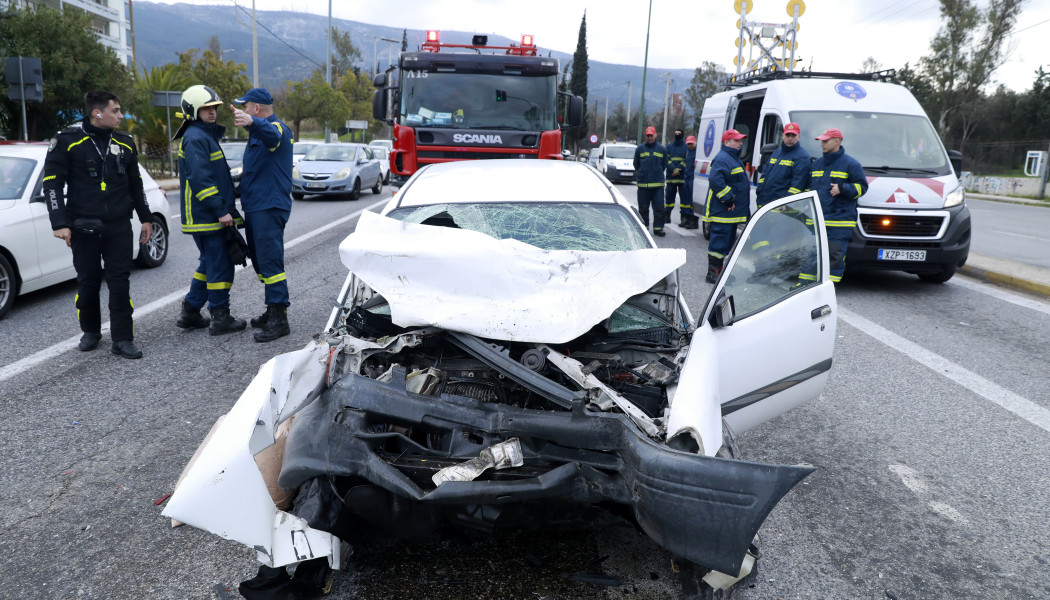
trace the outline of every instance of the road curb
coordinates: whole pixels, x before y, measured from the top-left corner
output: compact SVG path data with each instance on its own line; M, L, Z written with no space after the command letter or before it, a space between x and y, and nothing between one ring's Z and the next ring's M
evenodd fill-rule
M979 267L968 263L959 269L959 273L987 282L1000 284L1011 288L1045 297L1050 298L1050 284L1040 282L986 268Z

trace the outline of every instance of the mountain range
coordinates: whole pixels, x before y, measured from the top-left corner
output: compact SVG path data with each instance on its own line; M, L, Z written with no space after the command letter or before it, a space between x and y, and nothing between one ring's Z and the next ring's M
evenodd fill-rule
M252 26L251 11L234 5L217 5L165 4L140 0L134 3L135 56L140 70L177 61L177 53L195 48L206 49L212 36L217 36L225 59L245 63L247 76L252 77ZM327 16L285 11L266 11L256 10L260 86L278 90L286 81L297 81L309 78L315 69L325 69ZM588 56L588 110L604 114L606 97L610 113L621 103L628 105L628 82L631 82L631 111L637 111L641 95L643 68L638 66L605 63ZM395 64L401 43L382 42L382 38L401 40L406 34L409 50L416 50L424 38L425 31L385 26L332 18L333 27L348 34L363 56L361 69L370 73L373 60L384 69L390 56ZM650 114L663 108L666 88L664 73L670 73L673 91L683 92L691 80L693 70L650 67L646 79L646 110ZM450 31L442 30L441 35L444 43L469 44L474 32ZM540 46L540 54L558 59L563 70L572 60L573 47L568 52ZM495 46L506 45L517 40L489 34L489 44ZM537 42L542 42L542 31L536 33Z

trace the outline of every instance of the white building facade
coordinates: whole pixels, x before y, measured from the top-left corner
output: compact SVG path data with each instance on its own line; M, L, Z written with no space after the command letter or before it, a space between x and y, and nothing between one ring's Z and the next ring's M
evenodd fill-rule
M131 0L0 0L0 8L31 8L43 5L59 10L78 10L89 13L92 17L91 27L100 44L113 50L126 66L131 67L133 58L131 23Z

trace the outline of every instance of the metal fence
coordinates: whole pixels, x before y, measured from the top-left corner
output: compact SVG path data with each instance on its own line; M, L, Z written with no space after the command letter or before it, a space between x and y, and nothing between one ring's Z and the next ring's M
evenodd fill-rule
M1027 152L1034 150L1047 151L1050 146L1050 140L1045 139L1011 141L1005 140L990 142L968 142L961 150L963 154L963 170L971 172L977 175L997 175L1018 176L1022 175Z

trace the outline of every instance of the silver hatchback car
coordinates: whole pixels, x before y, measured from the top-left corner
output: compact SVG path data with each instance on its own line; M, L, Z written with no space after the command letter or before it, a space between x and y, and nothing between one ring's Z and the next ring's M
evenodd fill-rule
M382 168L372 149L366 145L351 143L322 144L311 151L292 168L292 199L301 199L307 195L347 195L353 200L359 198L362 188L369 187L374 194L381 194L384 185Z

